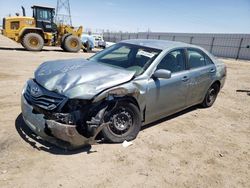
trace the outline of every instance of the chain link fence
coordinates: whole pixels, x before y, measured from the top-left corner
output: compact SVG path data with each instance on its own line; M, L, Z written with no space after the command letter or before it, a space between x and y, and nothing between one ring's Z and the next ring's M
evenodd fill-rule
M200 46L204 48L216 56L221 57L233 58L238 59L250 60L250 34L207 34L185 33L152 33L154 32L146 33L103 33L104 40L111 42L118 42L123 40L132 39L150 39L165 40L178 41L193 44Z

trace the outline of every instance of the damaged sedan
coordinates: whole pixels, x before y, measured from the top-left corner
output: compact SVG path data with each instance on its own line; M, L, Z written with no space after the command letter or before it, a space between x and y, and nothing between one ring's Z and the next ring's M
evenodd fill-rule
M50 61L40 65L35 72L33 79L28 80L23 89L21 101L23 119L32 131L42 138L54 144L68 148L75 148L94 143L97 135L101 135L106 141L115 143L135 139L143 125L150 123L194 105L200 104L204 107L211 107L224 84L226 75L226 69L225 65L208 52L197 46L179 42L156 40L133 39L120 42L96 54L88 59L77 59Z

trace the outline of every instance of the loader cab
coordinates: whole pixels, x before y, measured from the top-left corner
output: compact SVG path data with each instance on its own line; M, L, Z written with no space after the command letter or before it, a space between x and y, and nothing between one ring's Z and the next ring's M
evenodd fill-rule
M56 30L56 24L54 22L55 9L54 8L39 6L34 5L34 6L30 7L33 9L33 17L35 18L36 22L36 27L43 29L44 32L55 32Z

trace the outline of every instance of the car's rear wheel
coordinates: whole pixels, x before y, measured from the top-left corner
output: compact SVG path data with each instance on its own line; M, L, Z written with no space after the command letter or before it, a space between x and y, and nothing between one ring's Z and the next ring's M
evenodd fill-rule
M209 107L211 107L214 103L217 97L219 90L220 89L219 84L216 83L212 85L208 90L204 99L202 103L202 106L206 108Z
M129 141L135 139L139 132L141 127L141 119L140 112L137 106L131 103L122 102L118 102L118 103L111 111L107 111L105 114L105 119L104 117L105 122L110 122L110 124L102 130L103 135L105 140L111 142L119 143L124 141L125 140Z

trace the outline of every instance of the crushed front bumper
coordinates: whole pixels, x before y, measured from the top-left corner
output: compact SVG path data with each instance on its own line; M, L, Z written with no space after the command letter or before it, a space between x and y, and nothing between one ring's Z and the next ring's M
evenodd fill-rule
M78 133L76 129L76 125L69 125L60 123L53 120L49 120L45 119L43 114L34 113L33 108L26 100L22 94L21 100L21 104L22 114L24 120L27 125L32 131L43 139L59 147L66 149L75 149L87 145L95 144L96 142L95 138L105 125L105 124L100 125L96 130L93 136L88 138L85 137ZM46 133L46 128L48 130L50 134Z

